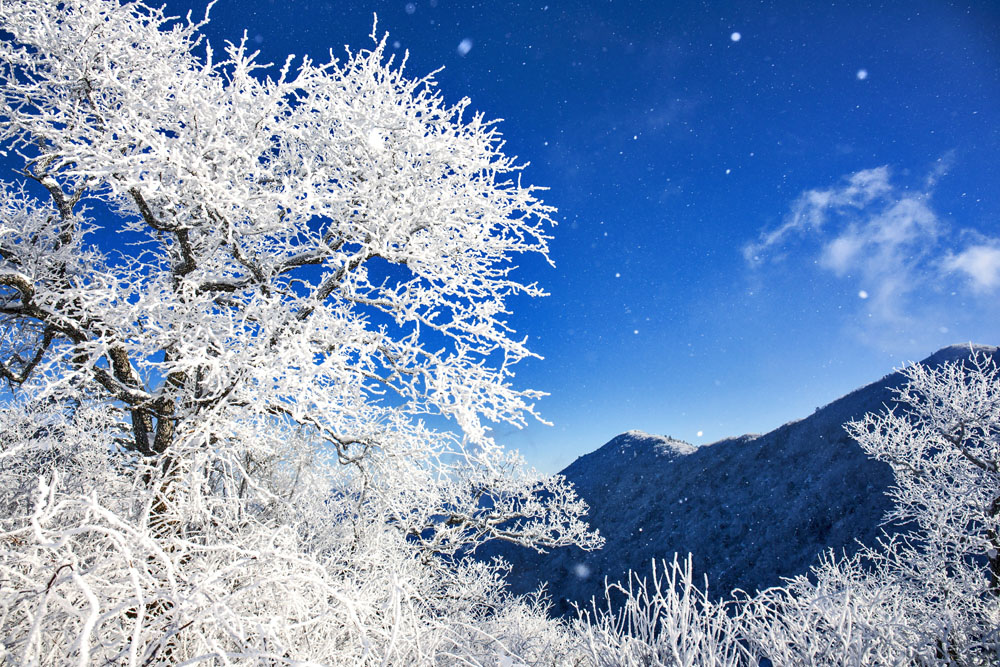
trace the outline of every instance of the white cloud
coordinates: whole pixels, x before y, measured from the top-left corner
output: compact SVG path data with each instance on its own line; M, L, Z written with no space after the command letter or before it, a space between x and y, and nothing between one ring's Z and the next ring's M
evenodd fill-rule
M855 230L851 229L826 244L823 249L820 261L821 265L832 270L838 275L845 275L854 264L865 243L864 239Z
M892 190L889 181L889 167L882 167L860 171L847 177L842 187L823 190L807 190L793 203L791 212L777 229L767 232L762 232L757 242L746 244L742 251L745 259L753 265L761 264L775 246L786 242L790 237L821 231L831 213L839 213L853 209L860 210Z
M944 271L962 273L970 280L972 288L978 292L992 291L1000 285L1000 244L990 243L970 246L958 254L949 254L943 262Z
M867 306L869 311L883 321L900 321L906 319L906 301L911 293L917 291L927 276L929 261L937 247L943 225L929 205L929 193L910 194L901 196L890 189L880 191L879 197L857 207L858 212L850 222L840 221L840 228L819 239L820 245L819 265L840 278L851 276L870 286L871 300Z
M908 188L897 184L889 168L884 166L848 174L835 187L807 190L795 199L783 221L775 228L762 230L757 239L741 248L748 265L757 271L756 279L766 281L768 267L802 276L802 282L832 278L846 288L841 293L858 295L850 321L864 328L867 339L904 335L927 328L948 331L944 323L957 321L975 311L968 298L978 299L1000 288L1000 240L965 230L957 235L965 238L964 249L956 249L955 233L932 205L935 184L945 175L952 159L946 155L927 177Z
M936 240L941 226L936 215L929 206L930 193L913 196L905 196L889 206L883 213L872 218L870 223L873 228L873 242L879 245L893 248L914 243L928 243Z

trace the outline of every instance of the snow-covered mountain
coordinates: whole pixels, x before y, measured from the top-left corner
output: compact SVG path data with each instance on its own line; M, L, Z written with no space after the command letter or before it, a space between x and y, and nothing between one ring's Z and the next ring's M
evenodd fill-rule
M781 583L781 578L805 572L824 549L854 551L857 540L872 544L880 534L880 524L891 503L884 493L893 478L887 464L870 460L845 432L842 424L892 404L892 388L900 383L900 374L894 373L835 401L806 417L763 435L745 435L698 447L682 441L635 431L623 433L592 453L582 456L562 472L591 507L590 521L608 541L603 550L587 553L573 547L542 554L504 545L480 553L480 557L501 555L514 566L509 579L514 592L529 592L544 580L560 614L571 610L569 600L584 603L603 592L603 579L620 580L629 569L648 574L652 559L671 558L674 552L693 553L695 568L708 575L713 598L727 595L734 587L752 591ZM941 350L922 362L933 365L969 356L970 345L956 345ZM976 346L977 350L1000 358L996 347Z

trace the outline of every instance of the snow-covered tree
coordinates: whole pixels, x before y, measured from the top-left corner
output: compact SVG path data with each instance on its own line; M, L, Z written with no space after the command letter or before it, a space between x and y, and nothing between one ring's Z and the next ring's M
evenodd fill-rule
M935 366L913 365L903 370L905 382L897 392L897 406L879 415L870 414L845 426L850 434L871 455L892 465L896 483L888 490L896 505L888 517L904 526L904 532L878 545L867 545L853 558L825 557L808 578L802 575L749 601L743 616L747 641L778 663L875 665L900 664L988 665L1000 662L1000 559L1000 373L992 356L974 353L967 359Z
M968 359L932 367L916 364L903 371L907 381L898 392L897 401L906 408L869 416L847 425L847 430L870 455L891 464L896 482L889 492L896 505L888 517L911 528L896 547L872 556L890 570L889 582L906 582L905 594L917 608L908 621L911 627L920 629L929 652L958 664L990 664L1000 660L1000 372L993 357L974 353Z
M848 559L825 558L812 574L730 604L715 603L693 581L690 561L665 564L662 575L607 588L623 606L596 604L573 622L548 619L544 597L514 598L503 591L504 565L465 558L486 541L499 539L542 549L572 544L593 549L602 541L582 521L586 507L562 478L540 476L490 438L489 425L534 419L537 392L513 385L514 367L533 354L506 319L512 298L542 296L540 286L519 281L514 261L527 253L547 260L551 210L522 182L519 162L505 155L496 125L437 94L433 77L409 78L372 32L373 47L320 63L290 58L277 68L258 63L243 39L217 56L201 32L205 21L171 18L160 8L119 0L0 0L0 152L22 172L0 186L0 656L9 664L621 664L754 664L754 654L785 664L994 664L1000 657L1000 374L984 356L937 368L909 367L898 410L850 424L847 429L871 455L889 462L896 474L894 515L912 531ZM452 422L455 434L429 426Z
M979 571L985 561L990 595L1000 600L1000 372L993 357L974 353L968 360L931 367L916 364L903 371L907 381L898 392L897 400L906 410L873 415L847 425L847 430L869 454L892 465L896 482L889 492L896 504L888 518L913 524L919 538L926 543L924 551L942 560L932 568L942 570L941 565L965 563Z
M204 21L170 18L162 8L116 0L3 0L0 6L0 140L5 155L20 161L23 179L4 182L0 211L0 375L6 384L0 408L0 653L20 663L198 661L420 662L465 654L471 629L499 605L502 569L461 558L486 540L500 539L540 548L601 543L582 521L586 507L562 479L540 476L489 438L489 423L524 424L541 393L513 386L514 366L533 354L506 321L511 298L544 294L537 284L519 282L513 261L526 252L546 258L551 210L520 180L521 166L505 154L495 123L441 97L431 77L409 78L372 32L373 46L324 63L290 58L278 68L261 65L242 39L217 54L201 33ZM452 419L459 435L432 431L424 419Z

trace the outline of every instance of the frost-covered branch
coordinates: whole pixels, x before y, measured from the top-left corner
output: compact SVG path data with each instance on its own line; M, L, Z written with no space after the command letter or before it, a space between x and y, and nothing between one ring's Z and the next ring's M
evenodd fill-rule
M533 419L539 392L512 384L517 363L534 355L506 319L513 296L543 296L541 287L520 280L513 263L526 252L547 259L552 210L521 182L522 165L505 154L496 124L439 94L433 77L413 78L387 53L384 39L323 63L290 58L278 69L259 63L244 38L216 52L200 33L204 21L170 17L163 8L121 0L4 0L0 5L0 144L23 163L24 184L4 183L0 212L0 375L17 391L0 406L0 485L14 490L0 521L0 624L3 650L20 662L171 663L206 660L391 664L473 651L466 630L500 607L502 567L462 559L486 540L501 539L540 548L601 543L582 521L586 508L564 480L538 475L491 440L488 425ZM458 436L435 433L420 420L428 414L449 419Z

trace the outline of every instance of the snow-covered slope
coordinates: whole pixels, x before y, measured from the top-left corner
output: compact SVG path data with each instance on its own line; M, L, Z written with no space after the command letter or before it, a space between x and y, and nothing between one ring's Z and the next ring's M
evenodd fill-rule
M570 610L569 601L585 602L602 592L604 579L620 580L629 569L648 574L651 560L692 552L696 569L708 574L712 596L723 596L736 587L750 591L782 583L780 578L804 572L824 549L853 551L856 540L873 544L890 503L883 493L892 480L889 466L869 459L846 434L842 424L893 402L890 388L900 383L896 372L827 405L810 416L763 435L746 435L699 447L677 440L630 430L577 460L562 472L591 506L590 523L604 535L608 543L602 551L587 553L573 547L541 555L520 548L494 547L479 556L501 555L513 564L510 580L513 590L526 593L545 580L560 614ZM969 345L946 347L923 361L930 365L969 356ZM997 348L980 346L976 349L1000 359Z

